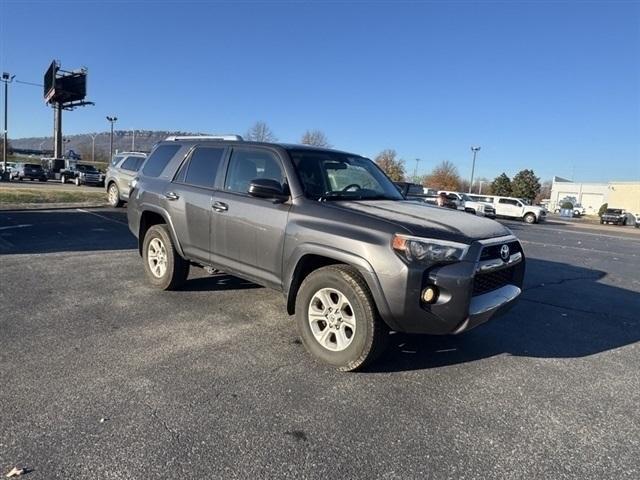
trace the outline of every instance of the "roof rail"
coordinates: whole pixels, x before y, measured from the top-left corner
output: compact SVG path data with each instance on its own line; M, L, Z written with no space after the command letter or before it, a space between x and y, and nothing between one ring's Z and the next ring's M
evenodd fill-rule
M223 135L203 135L181 136L170 136L165 139L167 141L173 141L196 140L214 140L237 141L243 141L243 139L240 135L230 134Z

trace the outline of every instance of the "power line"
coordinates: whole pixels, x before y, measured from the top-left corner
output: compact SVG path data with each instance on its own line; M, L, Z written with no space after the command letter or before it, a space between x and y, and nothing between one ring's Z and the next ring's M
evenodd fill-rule
M44 87L44 85L31 82L28 82L19 80L15 80L16 83L24 84L34 86L40 87Z

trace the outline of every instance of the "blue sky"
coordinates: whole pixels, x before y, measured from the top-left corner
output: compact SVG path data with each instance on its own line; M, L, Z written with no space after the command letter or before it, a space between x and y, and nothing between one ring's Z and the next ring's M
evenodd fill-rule
M118 128L244 133L255 120L266 120L281 141L296 142L307 128L322 129L335 147L373 156L383 148L395 148L413 173L416 158L421 158L419 172L426 172L443 159L454 161L465 178L470 174L471 144L481 145L475 175L493 177L503 171L511 175L523 168L532 168L544 179L557 175L584 180L640 180L640 2L510 2L330 1L306 2L57 1L0 0L0 69L16 74L17 80L41 83L44 71L54 57L66 68L85 66L89 69L88 98L97 104L64 115L65 134L107 130L105 115L118 115ZM10 137L51 135L53 112L43 104L41 88L13 83L10 100Z

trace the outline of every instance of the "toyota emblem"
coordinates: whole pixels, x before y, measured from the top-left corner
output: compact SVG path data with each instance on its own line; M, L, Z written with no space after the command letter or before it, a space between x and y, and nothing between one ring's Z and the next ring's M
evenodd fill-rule
M510 254L510 250L508 245L507 244L503 244L500 250L500 255L502 259L502 260L506 262L509 258Z

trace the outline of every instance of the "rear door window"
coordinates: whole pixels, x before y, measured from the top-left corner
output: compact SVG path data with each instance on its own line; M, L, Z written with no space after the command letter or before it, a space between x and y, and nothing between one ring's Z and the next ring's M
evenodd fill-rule
M183 165L177 175L175 181L180 182L199 187L208 188L213 188L215 183L216 176L224 155L225 148L215 147L196 147L191 154L189 159Z
M140 165L139 158L140 157L130 156L125 159L120 168L124 170L133 171L137 171Z

